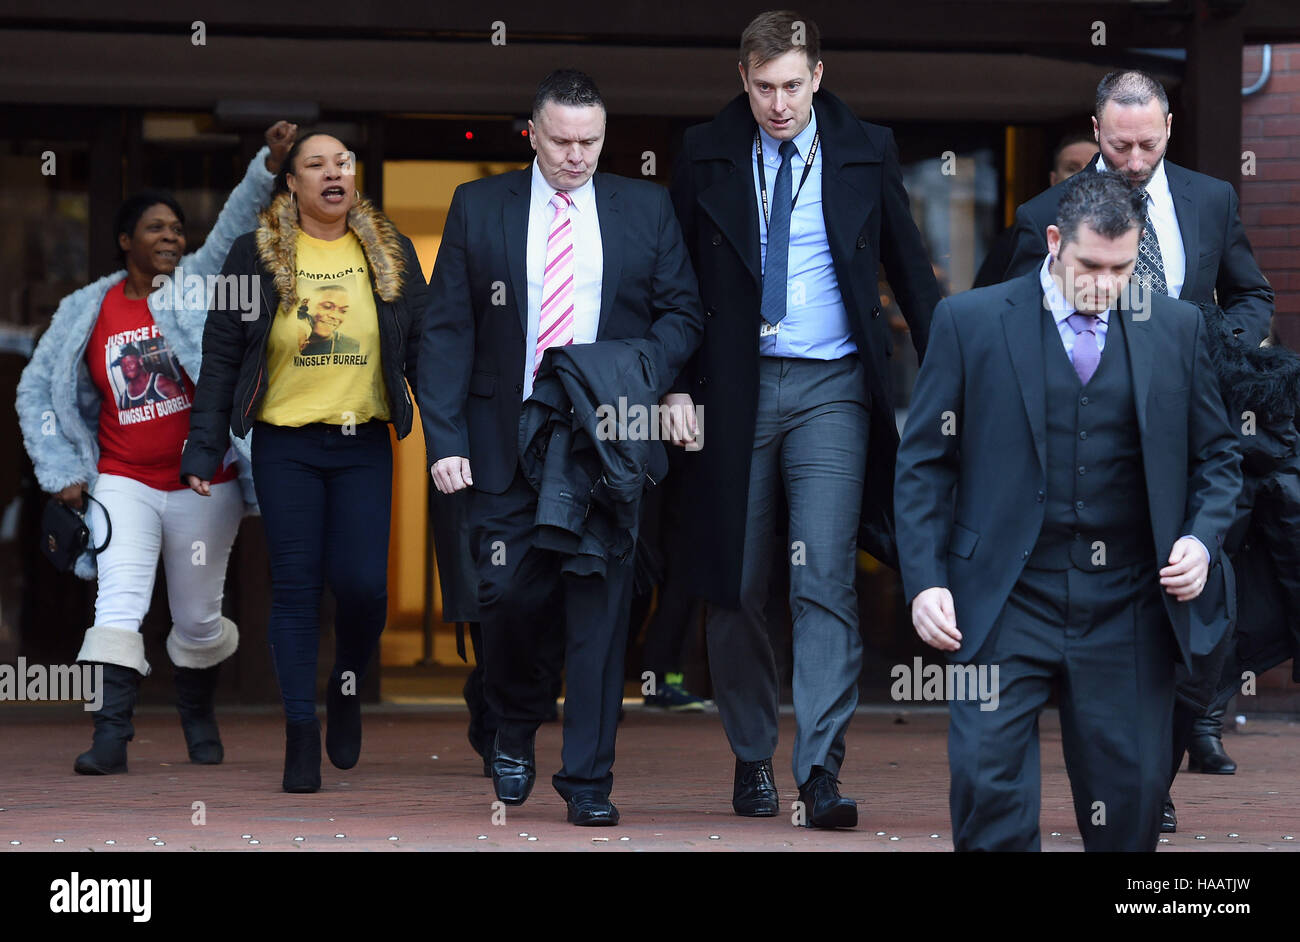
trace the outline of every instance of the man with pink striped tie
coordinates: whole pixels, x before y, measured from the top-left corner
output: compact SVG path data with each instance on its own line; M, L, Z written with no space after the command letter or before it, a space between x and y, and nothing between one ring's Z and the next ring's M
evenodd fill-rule
M662 397L700 341L704 322L696 282L667 190L655 183L595 172L605 133L605 108L593 81L579 71L552 72L538 88L528 133L536 158L531 168L467 183L455 191L430 285L430 302L420 356L420 406L432 476L440 491L468 501L469 540L478 575L485 697L499 724L490 764L497 799L522 805L535 782L534 737L553 695L548 674L539 669L539 640L563 630L566 641L563 766L552 783L568 805L568 820L579 825L617 825L619 812L609 800L635 553L609 562L604 576L562 574L565 554L536 545L538 495L521 471L520 420L547 348L626 339L648 340ZM685 444L684 421L667 430L674 443Z
M535 350L533 372L535 378L545 349L550 346L563 346L573 342L575 305L574 236L573 220L569 211L574 204L574 197L564 190L557 190L548 202L554 209L546 243L541 309ZM594 236L599 239L598 227Z

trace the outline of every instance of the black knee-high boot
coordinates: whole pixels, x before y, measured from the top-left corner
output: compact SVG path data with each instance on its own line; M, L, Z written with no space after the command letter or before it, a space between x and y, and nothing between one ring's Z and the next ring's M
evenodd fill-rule
M223 762L224 752L215 715L215 692L218 678L219 664L205 669L177 667L174 676L177 695L177 705L191 763L199 764L218 764Z
M127 773L127 743L134 737L132 718L142 676L134 669L114 664L101 664L103 672L101 687L102 704L93 714L94 730L91 748L77 757L73 768L78 774L96 775Z

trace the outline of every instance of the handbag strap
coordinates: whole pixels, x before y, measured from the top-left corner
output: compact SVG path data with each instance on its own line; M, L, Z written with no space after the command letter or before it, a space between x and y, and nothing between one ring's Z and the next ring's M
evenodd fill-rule
M82 494L84 498L99 505L103 513L107 526L107 532L103 543L98 547L91 546L87 547L87 551L96 556L104 551L110 543L112 535L112 523L106 507L99 501L89 494L89 492L83 490Z

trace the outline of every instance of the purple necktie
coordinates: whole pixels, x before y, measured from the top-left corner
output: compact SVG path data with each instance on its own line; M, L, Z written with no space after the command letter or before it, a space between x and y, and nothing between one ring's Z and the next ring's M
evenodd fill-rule
M1072 355L1074 368L1082 384L1086 385L1094 374L1099 363L1100 355L1095 329L1098 319L1096 315L1075 313L1068 316L1067 321L1076 334Z

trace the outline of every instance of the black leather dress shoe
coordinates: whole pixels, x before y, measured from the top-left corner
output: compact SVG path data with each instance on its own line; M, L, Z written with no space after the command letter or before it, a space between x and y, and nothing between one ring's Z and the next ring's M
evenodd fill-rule
M779 814L779 800L771 760L771 758L749 762L743 762L737 758L735 766L733 796L733 808L737 815L755 817L771 817Z
M613 826L619 824L619 812L607 796L597 792L578 792L566 800L568 822L580 826Z
M1175 812L1175 806L1170 798L1167 795L1163 803L1160 828L1161 833L1175 833L1177 830L1177 820Z
M507 805L520 805L525 802L532 790L535 780L534 737L530 736L524 746L504 748L499 731L495 739L491 768L491 773L497 798Z
M804 806L805 826L826 829L856 827L858 818L856 802L852 799L842 797L837 789L838 782L829 771L819 766L813 766L809 779L800 787L799 796Z

